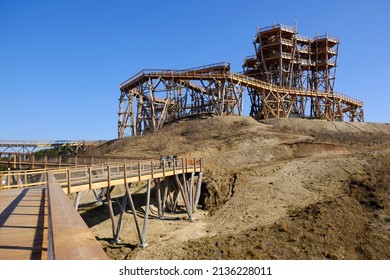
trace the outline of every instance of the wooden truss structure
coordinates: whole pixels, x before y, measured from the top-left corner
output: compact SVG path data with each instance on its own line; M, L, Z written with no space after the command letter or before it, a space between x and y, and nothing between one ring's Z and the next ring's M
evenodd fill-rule
M246 57L243 64L244 74L253 78L264 81L275 86L274 88L249 88L249 94L252 101L250 115L259 119L264 119L272 117L303 117L318 118L333 121L343 121L346 116L349 121L364 121L363 102L333 91L336 77L336 71L339 39L326 35L310 38L298 35L294 27L279 24L258 29L253 41L256 55Z
M145 131L155 131L161 128L164 123L187 116L202 113L214 113L218 115L242 114L242 97L244 88L232 82L227 74L231 66L227 63L219 63L185 70L143 70L128 80L121 84L121 92L119 109L118 130L118 138L123 137L126 129L130 129L130 135L140 135Z
M124 137L126 133L131 136L140 135L147 131L155 131L160 129L164 123L195 114L206 113L212 113L218 115L229 115L234 114L243 115L243 95L248 92L251 102L250 115L258 119L300 117L318 118L330 121L342 121L346 118L350 121L364 121L363 102L334 91L334 84L339 40L328 36L318 36L312 39L296 35L295 28L282 25L275 25L270 27L259 29L253 41L256 54L245 59L243 64L244 74L231 72L229 63L220 63L182 70L143 70L124 82L120 86L121 95L119 100L118 125L118 138Z

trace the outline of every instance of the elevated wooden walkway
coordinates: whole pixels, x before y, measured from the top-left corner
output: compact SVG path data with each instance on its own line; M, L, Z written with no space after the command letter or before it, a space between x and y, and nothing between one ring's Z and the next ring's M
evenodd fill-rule
M180 195L190 220L199 200L203 168L202 159L196 158L191 159L185 158L172 162L162 161L142 161L118 164L103 164L87 166L77 166L58 169L19 170L0 172L0 259L107 259L100 246L77 212L80 197L83 192L100 190L100 195L96 195L96 199L107 201L113 229L113 240L118 243L123 217L126 212L126 205L130 205L141 247L146 247L146 238L149 207L152 183L154 184L158 205L158 212L159 218L164 219L164 209L176 211ZM146 191L145 206L143 222L139 220L132 197L131 184L146 181ZM125 189L125 194L122 199L122 210L117 220L114 214L111 195L114 188L122 184ZM73 206L66 194L76 193L76 198ZM197 184L194 183L197 175Z
M362 107L364 102L354 98L337 92L315 91L311 91L289 87L282 87L241 74L230 71L230 65L227 63L220 63L184 70L157 70L149 69L143 70L121 84L119 89L122 91L127 91L133 87L148 81L149 78L176 78L184 81L189 80L199 80L214 79L219 80L230 79L235 83L263 92L274 91L284 94L309 97L325 97L332 100L336 99L348 105ZM194 87L192 84L190 87Z
M30 188L21 188L5 190L0 191L0 260L47 259L47 230L48 226L47 215L47 187L39 186Z

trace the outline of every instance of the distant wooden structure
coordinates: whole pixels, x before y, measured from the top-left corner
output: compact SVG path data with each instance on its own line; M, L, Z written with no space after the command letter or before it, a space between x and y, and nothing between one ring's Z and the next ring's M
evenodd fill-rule
M70 149L74 152L78 151L83 150L88 146L95 146L101 144L106 141L102 140L95 141L77 140L66 140L44 141L30 141L8 140L0 140L0 153L9 152L9 153L30 154L40 149L46 149L58 147L66 147Z
M164 123L192 115L207 113L219 115L243 114L243 97L247 92L251 101L250 115L258 119L299 117L316 118L332 121L364 121L363 102L356 99L334 91L339 40L327 35L310 38L298 35L295 28L279 24L258 29L253 41L256 54L245 58L243 65L244 74L230 72L230 64L225 62L180 70L166 70L145 69L120 84L120 91L118 119L118 139L128 135L141 135L145 131L155 131L160 129Z

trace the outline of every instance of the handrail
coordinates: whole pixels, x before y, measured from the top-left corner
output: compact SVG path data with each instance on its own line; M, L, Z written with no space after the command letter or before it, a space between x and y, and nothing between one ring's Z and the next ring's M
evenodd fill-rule
M258 31L262 32L274 29L280 29L292 32L296 32L296 31L295 27L293 27L281 24L275 24L273 25L261 28L258 28Z
M227 68L229 71L230 67L230 63L226 62L219 62L221 63L217 63L206 65L201 66L185 69L180 70L166 69L144 69L120 84L120 88L121 88L145 75L153 73L168 73L177 74L189 72L196 72L200 70L206 70L211 68L220 67Z
M77 211L72 205L70 201L56 180L53 174L48 171L47 176L48 206L48 258L51 260L107 260L109 259L96 239Z
M339 39L335 37L330 36L327 34L323 35L318 35L314 37L312 42L314 43L317 40L326 39L330 41L332 41L338 43L339 43Z
M256 84L264 88L271 88L285 92L290 91L303 92L307 94L308 95L314 96L319 95L324 95L328 97L336 97L346 101L356 104L354 105L363 106L363 102L359 100L337 92L315 91L309 91L302 89L291 88L274 85L275 84L265 82L251 77L233 72L229 72L232 77L236 77L242 81L252 82L250 83Z
M45 141L47 140L42 141L38 140L34 141L18 140L0 140L0 146L27 146L36 147L34 146L41 147L46 147L60 145L78 145L82 144L87 145L105 142L107 140L53 140Z
M300 94L304 94L308 96L322 96L330 98L339 98L344 101L352 104L358 106L363 106L363 102L357 99L350 97L346 95L333 92L329 92L316 90L310 91L302 89L287 87L279 86L250 77L233 72L229 70L225 72L219 73L195 73L198 71L195 71L189 75L189 70L207 69L213 66L217 66L223 65L227 67L229 64L220 63L218 64L213 64L206 66L193 68L185 70L145 70L141 71L144 75L155 76L159 76L168 75L177 78L193 78L197 79L208 78L222 79L231 78L237 78L239 82L245 82L259 87L265 88L269 88L277 90L284 92ZM292 59L291 54L289 53L282 53L282 57ZM335 60L330 59L325 63L331 64L335 64ZM132 78L130 78L127 83L129 83Z
M172 175L193 172L203 172L203 158L179 158L171 161L149 160L136 161L113 164L103 164L84 166L71 167L55 169L51 169L50 173L54 175L66 193L78 192L77 187L84 186L90 184L96 185L96 188L100 188L110 180L123 179L124 173L124 167L126 167L128 178L135 178L136 181L140 181L146 178L154 179L164 177L167 173ZM41 177L49 170L39 170L41 171L27 170L29 171L10 172L0 172L0 189L17 188L22 188L32 186L38 186L45 185L46 182L42 182ZM107 169L110 169L111 174L110 178L107 177Z

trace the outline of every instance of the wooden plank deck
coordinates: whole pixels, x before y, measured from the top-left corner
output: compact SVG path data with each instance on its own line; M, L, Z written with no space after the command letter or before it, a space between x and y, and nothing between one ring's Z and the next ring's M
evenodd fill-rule
M0 201L0 260L24 260L35 259L33 260L47 259L47 193L45 187L34 187L30 188L23 188L4 190L0 191L1 198Z

